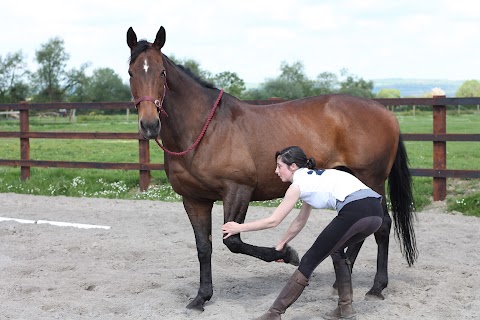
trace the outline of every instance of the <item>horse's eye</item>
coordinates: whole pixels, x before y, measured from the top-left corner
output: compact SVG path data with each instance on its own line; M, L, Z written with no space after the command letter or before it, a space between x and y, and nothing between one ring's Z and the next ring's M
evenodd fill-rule
M163 70L161 73L161 77L165 77L166 75L166 70Z

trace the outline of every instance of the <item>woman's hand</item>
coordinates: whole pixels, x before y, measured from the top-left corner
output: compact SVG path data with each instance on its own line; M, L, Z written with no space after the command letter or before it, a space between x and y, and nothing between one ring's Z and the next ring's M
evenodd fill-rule
M276 251L280 251L280 252L284 250L285 245L284 243L280 243L276 245L275 248ZM275 260L275 262L284 262L284 260L282 259L277 259L279 260Z
M240 233L240 227L241 225L235 222L231 221L226 223L222 226L222 230L223 234L224 234L223 239L225 239L233 235Z
M287 190L284 198L278 207L274 211L271 216L266 218L242 224L237 223L232 221L225 223L222 227L222 231L224 235L222 239L226 239L231 236L237 234L241 232L245 232L262 230L276 227L291 211L294 207L300 196L300 188L296 185L291 185ZM289 239L284 243L287 243Z

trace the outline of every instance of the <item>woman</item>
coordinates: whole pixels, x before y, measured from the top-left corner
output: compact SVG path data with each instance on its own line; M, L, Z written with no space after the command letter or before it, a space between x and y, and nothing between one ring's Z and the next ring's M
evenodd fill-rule
M319 170L315 168L316 164L313 158L307 158L303 150L296 146L292 146L276 153L275 157L277 165L275 172L283 182L291 182L281 203L274 211L270 217L243 224L229 222L223 225L224 239L241 232L261 230L276 227L292 210L299 199L303 201L300 211L276 246L276 250L282 250L302 229L305 225L313 208L328 208L335 209L338 214L319 235L314 243L302 258L298 267L269 310L257 319L281 319L281 314L285 313L286 309L296 301L308 284L309 279L317 266L327 257L331 256L334 266L339 297L337 309L324 316L328 319L355 319L355 312L352 306L352 289L350 264L345 254L346 247L364 240L368 236L378 230L382 223L383 213L381 202L381 195L373 191L354 176L346 172L334 169Z

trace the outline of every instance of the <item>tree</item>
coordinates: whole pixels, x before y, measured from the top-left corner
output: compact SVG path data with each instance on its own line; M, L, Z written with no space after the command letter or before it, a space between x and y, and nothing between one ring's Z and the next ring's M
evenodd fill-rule
M311 80L305 75L303 63L297 61L290 65L285 62L281 62L281 74L276 78L270 79L263 83L260 90L261 92L249 92L247 95L251 97L256 95L255 99L265 99L275 97L285 99L296 99L314 95L315 93L314 87L315 82Z
M243 93L240 98L244 100L263 100L271 98L268 94L264 89L263 84L259 86L261 87L256 88L252 88L245 91Z
M46 44L42 45L40 50L36 52L36 61L39 65L38 70L32 74L31 80L34 90L35 95L33 100L36 102L60 102L64 100L68 90L72 91L76 85L83 84L81 83L86 80L85 71L89 64L82 64L79 69L66 70L66 64L70 56L65 52L63 39L55 38L49 40Z
M100 68L93 71L93 75L89 79L85 88L86 96L88 101L95 102L124 101L132 100L129 85L123 83L119 75L115 73L113 69L107 68Z
M323 72L318 75L314 85L315 91L317 95L333 93L337 91L338 90L339 82L338 77L334 73L328 72Z
M290 65L287 62L283 61L280 67L281 73L279 77L279 78L289 82L307 82L309 81L307 77L304 72L304 66L302 62L298 61L295 62Z
M284 79L278 78L269 80L263 85L263 89L266 94L267 95L263 94L265 99L271 98L294 99L300 98L305 96L304 90L300 84L294 84Z
M193 74L199 78L205 81L209 81L212 82L212 76L211 72L201 69L199 62L193 59L181 59L177 58L173 55L169 56L169 57L176 65L180 65L186 69L187 69Z
M29 74L26 65L25 59L22 52L19 51L12 54L7 54L3 59L0 55L0 102L6 103L23 101L27 99L29 88L28 84L25 81Z
M226 92L236 97L240 97L246 89L244 81L234 72L226 71L212 75L212 73L206 70L203 70L198 62L192 59L179 59L172 55L168 58L176 64L181 66L186 69L198 78L206 82L212 83L214 85L219 88L223 88Z
M217 74L213 77L213 81L216 86L224 89L228 93L238 98L246 88L243 80L239 78L237 74L234 72L225 71Z
M397 89L384 88L379 91L376 96L378 98L401 98L400 91Z
M297 89L291 90L299 93L289 99L301 98L314 95L314 81L311 80L305 75L303 62L297 61L290 65L283 61L280 68L281 72L279 79L284 81Z
M361 97L368 98L373 98L374 94L372 91L374 86L373 81L367 81L362 78L358 78L357 76L348 74L348 70L344 69L341 71L341 75L346 78L340 82L340 88L338 91L338 93L348 94Z
M464 82L463 82L461 86L459 88L456 93L456 97L479 97L480 95L480 82L476 80L468 80Z
M460 86L456 93L457 98L458 97L480 97L480 82L476 80L467 80ZM474 106L468 106L464 106L468 108ZM477 112L479 108L479 105L477 105ZM458 111L460 111L460 106L458 106Z

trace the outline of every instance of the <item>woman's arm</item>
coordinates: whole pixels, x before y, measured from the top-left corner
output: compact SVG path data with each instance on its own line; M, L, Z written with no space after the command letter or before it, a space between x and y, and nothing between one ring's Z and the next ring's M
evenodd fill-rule
M300 196L300 188L296 185L291 185L287 190L283 200L280 204L269 217L251 222L247 223L241 224L234 222L228 222L223 225L222 228L224 235L223 239L225 239L232 235L242 232L254 231L272 228L277 226L288 214L294 207Z
M302 230L309 218L312 209L311 205L304 202L298 215L292 222L290 226L275 247L277 251L281 251L285 246L289 242Z

